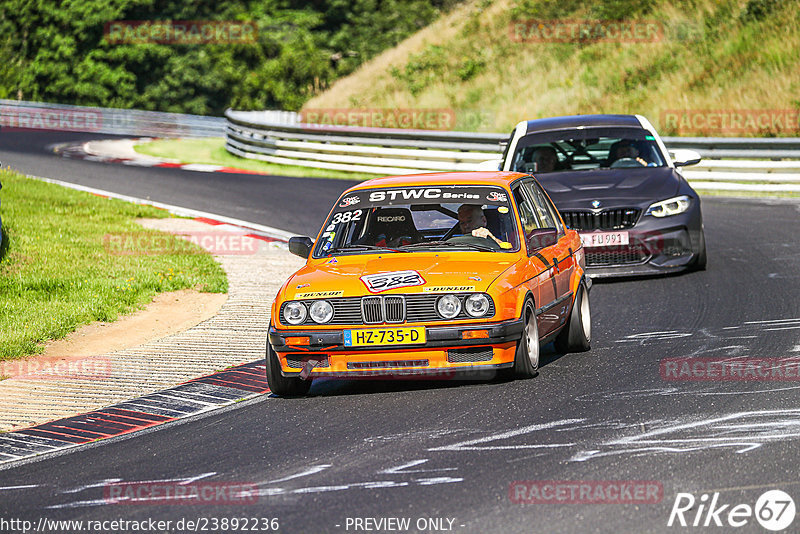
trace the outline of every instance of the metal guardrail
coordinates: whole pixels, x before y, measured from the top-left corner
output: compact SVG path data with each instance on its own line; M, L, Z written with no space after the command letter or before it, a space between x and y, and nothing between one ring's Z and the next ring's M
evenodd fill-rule
M278 121L274 112L247 112L228 110L225 114L227 121L225 132L227 150L237 156L281 164L379 174L402 174L456 170L487 170L491 168L490 160L500 158L500 143L507 139L506 134L346 127L300 123L298 114L284 114ZM682 170L687 179L717 182L758 181L784 183L800 183L800 161L782 161L788 158L800 159L800 138L698 138L664 137L664 142L670 150L688 148L699 152L705 159L698 165ZM751 159L713 159L734 157ZM789 185L790 191L798 186Z
M19 128L58 131L72 131L152 137L220 137L224 135L226 120L221 117L215 117L125 109L101 108L0 99L0 127L4 130Z

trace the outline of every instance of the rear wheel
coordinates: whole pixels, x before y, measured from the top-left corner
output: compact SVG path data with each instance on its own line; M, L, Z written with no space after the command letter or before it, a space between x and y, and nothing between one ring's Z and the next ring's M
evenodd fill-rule
M304 380L299 378L289 377L284 377L281 373L281 368L278 356L274 351L268 341L265 360L267 381L271 392L279 396L301 396L307 394L310 388L312 380Z
M513 372L513 377L522 379L535 377L538 373L540 348L537 320L535 314L532 302L528 300L523 308L524 326L522 336L517 344Z
M572 307L568 321L556 338L554 344L557 351L561 353L576 352L584 352L590 350L591 334L591 315L589 301L589 294L583 282L581 282Z

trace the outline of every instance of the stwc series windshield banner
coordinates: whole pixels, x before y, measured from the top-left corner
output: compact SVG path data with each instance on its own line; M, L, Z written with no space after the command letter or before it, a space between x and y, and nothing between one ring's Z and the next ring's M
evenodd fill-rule
M508 206L508 193L500 187L472 186L411 186L413 187L383 188L351 192L340 199L336 206L336 212L346 209L400 205L449 204L447 203Z

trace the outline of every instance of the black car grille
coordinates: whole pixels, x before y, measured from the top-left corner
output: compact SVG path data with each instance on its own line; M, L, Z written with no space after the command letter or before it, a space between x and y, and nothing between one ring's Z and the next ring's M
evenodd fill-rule
M567 226L573 229L581 231L602 230L619 230L633 227L639 218L640 210L633 208L623 208L619 209L612 209L602 210L598 212L586 211L561 211L562 218Z
M458 349L448 349L447 354L447 362L456 363L490 361L493 357L493 349L490 347L468 347L470 348Z
M436 309L436 303L441 294L422 294L351 297L327 299L334 308L333 319L328 324L334 325L349 324L418 323L423 323L450 320L473 319L465 311L464 302L467 297L474 293L461 293L455 295L460 299L462 304L460 313L454 319L444 319L440 317ZM494 303L490 297L489 311L481 318L488 318L493 316L495 312ZM308 316L304 324L316 324ZM282 317L283 311L284 303L280 311Z
M647 249L641 245L624 245L612 247L584 248L586 252L586 266L607 266L643 263L648 260L650 255Z

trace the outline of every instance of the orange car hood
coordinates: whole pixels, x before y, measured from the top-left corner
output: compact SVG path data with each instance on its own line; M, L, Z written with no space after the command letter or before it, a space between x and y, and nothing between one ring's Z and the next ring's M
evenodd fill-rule
M379 255L356 255L335 257L320 262L316 260L297 271L287 282L284 299L293 299L302 294L335 292L331 296L359 296L371 293L360 277L381 273L415 271L424 279L424 284L398 287L380 293L422 293L424 289L441 288L448 286L465 286L469 288L460 290L485 291L494 280L518 260L517 255L501 253L398 253Z

